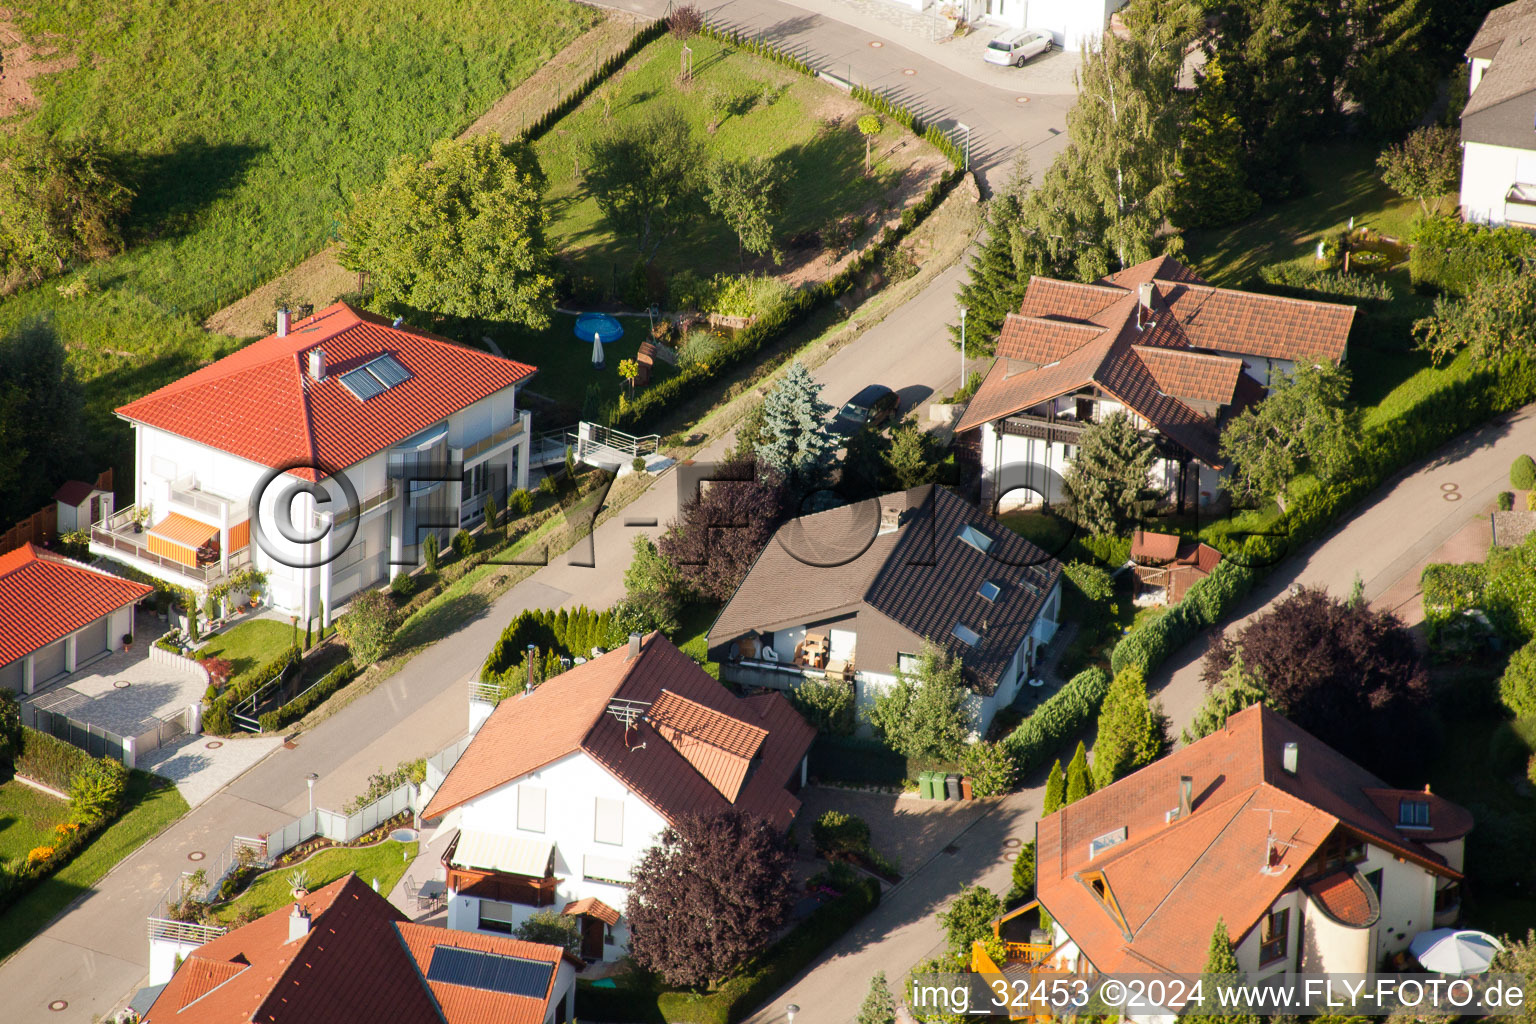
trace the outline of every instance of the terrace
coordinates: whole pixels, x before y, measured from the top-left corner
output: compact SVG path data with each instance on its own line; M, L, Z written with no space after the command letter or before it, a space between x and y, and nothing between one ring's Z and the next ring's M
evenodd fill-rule
M226 554L220 547L220 528L175 512L169 513L153 526L146 526L148 507L140 514L138 507L130 505L91 526L89 547L92 553L120 561L156 577L181 586L208 587L251 562L249 519L228 528L231 550Z

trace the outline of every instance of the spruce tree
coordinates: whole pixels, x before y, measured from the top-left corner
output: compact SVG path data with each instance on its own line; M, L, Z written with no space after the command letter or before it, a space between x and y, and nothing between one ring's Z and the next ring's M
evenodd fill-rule
M1022 154L1005 185L987 204L985 240L971 259L967 280L959 290L959 305L967 311L964 335L966 356L989 357L994 355L997 338L1007 314L1020 309L1030 276L1036 269L1028 258L1021 235L1026 197L1032 180ZM953 344L958 348L961 342L961 328L957 322L950 327Z
M1137 665L1122 670L1112 681L1100 712L1093 764L1094 784L1100 789L1152 762L1162 751L1166 742L1162 714L1149 702L1143 670Z
M1066 784L1064 805L1074 803L1094 791L1093 781L1090 772L1086 749L1084 742L1080 741L1066 771Z
M1220 57L1212 56L1197 79L1197 91L1192 113L1182 133L1179 161L1180 177L1176 184L1172 220L1181 227L1210 227L1234 223L1252 214L1259 207L1259 197L1247 185L1242 132Z
M1117 411L1084 429L1079 438L1079 448L1065 474L1064 485L1075 522L1095 536L1126 533L1152 508L1154 501L1149 486L1149 474L1153 457L1152 443L1141 434L1124 411Z
M803 487L813 486L825 470L838 444L828 430L827 417L832 408L819 398L820 386L801 362L795 359L784 376L770 391L763 404L762 440L757 447L758 458L766 465Z
M1219 918L1210 941L1208 955L1203 974L1216 983L1230 985L1240 981L1242 974L1224 920ZM1198 1019L1207 1024L1259 1024L1255 1014L1241 1012L1239 1008L1227 1008L1223 1011L1208 1013L1198 1013ZM1196 1017L1194 1013L1186 1016Z
M1052 766L1046 783L1041 813L1041 818L1057 812L1065 804L1065 797L1066 779L1060 759L1057 759Z
M872 977L868 993L856 1018L856 1024L895 1024L897 1017L894 997L889 988L884 971L879 971Z

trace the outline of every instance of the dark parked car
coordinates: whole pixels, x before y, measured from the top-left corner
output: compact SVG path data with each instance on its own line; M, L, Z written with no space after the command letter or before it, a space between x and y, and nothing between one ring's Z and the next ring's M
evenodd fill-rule
M895 417L898 410L899 398L897 394L883 385L868 385L854 396L838 411L833 422L834 429L851 435L866 426L876 428Z

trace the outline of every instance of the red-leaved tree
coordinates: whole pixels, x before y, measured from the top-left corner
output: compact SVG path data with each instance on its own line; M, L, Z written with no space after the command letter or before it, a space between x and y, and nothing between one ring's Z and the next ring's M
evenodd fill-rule
M682 586L693 596L721 602L729 599L767 543L783 517L785 500L780 482L761 472L750 458L721 463L710 480L681 505L677 517L659 540L659 550L675 569Z
M1426 728L1429 695L1425 672L1409 631L1393 613L1373 610L1366 604L1340 601L1320 589L1303 588L1254 620L1232 638L1214 643L1204 659L1203 676L1208 688L1220 685L1220 677L1240 651L1244 669L1257 677L1272 701L1288 718L1336 750L1395 783L1404 784L1424 760L1425 746L1435 738Z
M665 830L658 844L649 849L636 866L626 910L631 930L631 955L642 967L660 974L670 985L702 987L723 977L764 946L788 917L793 895L790 871L792 856L784 835L764 820L733 809L711 816L687 816Z

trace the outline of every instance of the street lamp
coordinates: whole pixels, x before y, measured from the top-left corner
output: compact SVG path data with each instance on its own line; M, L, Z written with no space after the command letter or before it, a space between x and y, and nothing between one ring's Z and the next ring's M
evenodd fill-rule
M309 811L314 812L314 786L319 777L317 773L311 772L307 777L309 804Z
M962 307L961 314L961 342L960 387L963 391L967 383L966 372L966 357L965 353L966 345L966 326L967 308Z
M964 148L964 170L969 172L969 147L971 127L963 122L957 122L957 127L965 131Z
M786 1010L788 1024L793 1024L796 1014L800 1011L800 1007L796 1004L792 1003L787 1005Z

